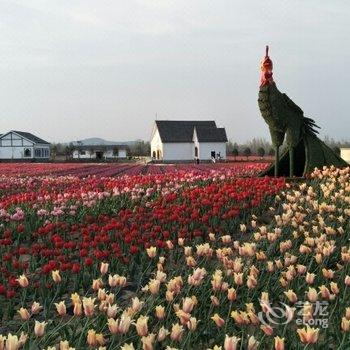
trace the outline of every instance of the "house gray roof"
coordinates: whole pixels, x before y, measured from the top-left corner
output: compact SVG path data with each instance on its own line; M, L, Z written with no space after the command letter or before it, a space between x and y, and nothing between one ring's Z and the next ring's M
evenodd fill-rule
M193 142L193 136L194 128L203 130L202 134L204 139L200 141L210 140L210 142L225 142L227 141L225 129L223 128L217 128L215 121L189 121L167 120L157 120L155 122L158 129L161 140L165 143L178 142Z
M197 136L199 142L228 142L226 133L225 128L209 128L198 126L200 127L195 127L196 132Z
M50 144L50 143L28 132L25 132L13 130L11 131L14 132L21 136L22 136L27 139L35 143L46 144Z

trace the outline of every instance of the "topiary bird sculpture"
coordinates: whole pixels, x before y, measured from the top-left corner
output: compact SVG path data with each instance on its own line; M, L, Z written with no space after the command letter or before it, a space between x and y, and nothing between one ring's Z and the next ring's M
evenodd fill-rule
M275 163L264 173L265 175L286 176L303 176L313 171L314 167L319 167L333 165L337 167L342 167L347 166L347 163L323 142L317 136L319 127L315 123L313 119L305 117L302 109L298 106L285 94L279 91L273 79L273 64L268 53L269 49L267 45L266 52L261 65L261 82L259 92L258 104L262 117L268 125L272 141L275 151ZM287 150L280 156L279 150L283 143L286 137Z

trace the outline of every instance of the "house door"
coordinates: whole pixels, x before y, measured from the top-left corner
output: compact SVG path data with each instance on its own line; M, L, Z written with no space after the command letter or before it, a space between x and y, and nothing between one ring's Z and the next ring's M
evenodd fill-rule
M161 158L161 151L159 150L157 150L157 160L160 160Z
M153 151L152 154L152 158L156 158L156 151Z
M98 160L102 160L103 158L103 152L101 151L96 151L96 159Z
M195 150L195 158L199 157L198 156L198 148L196 145Z
M216 156L216 152L215 151L211 151L211 158L214 158L215 160Z

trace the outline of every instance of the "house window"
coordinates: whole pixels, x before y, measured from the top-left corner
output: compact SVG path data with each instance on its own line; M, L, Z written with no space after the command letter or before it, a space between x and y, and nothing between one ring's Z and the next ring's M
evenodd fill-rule
M113 149L113 156L118 156L119 152L120 151L116 148L117 149Z
M31 157L31 153L32 155L31 150L32 149L27 148L24 150L24 157Z
M86 151L85 150L81 150L80 153L80 155L86 155Z
M156 158L156 151L153 151L152 156L154 158Z
M198 148L196 145L195 150L195 156L197 159L198 155Z

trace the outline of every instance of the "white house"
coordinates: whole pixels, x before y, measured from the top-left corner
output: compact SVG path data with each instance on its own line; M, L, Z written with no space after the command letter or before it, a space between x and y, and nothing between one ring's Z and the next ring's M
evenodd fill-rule
M226 159L226 148L227 138L225 128L217 128L215 121L187 121L165 120L157 120L154 124L151 136L151 156L153 160L168 161L185 161L197 159L201 160L222 159Z
M17 131L12 130L4 134L0 135L0 159L9 160L48 160L50 157L50 143L32 134L27 132Z
M114 159L121 159L127 157L127 145L74 145L72 155L74 159L95 159L99 160Z
M341 158L345 160L346 162L350 164L350 148L342 148L340 149L341 155L340 153Z

